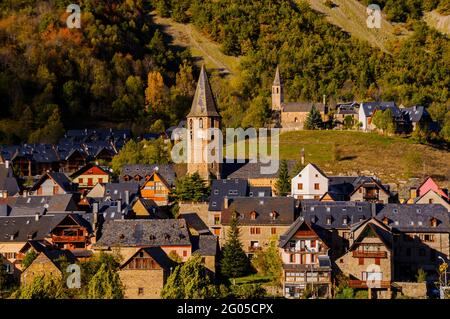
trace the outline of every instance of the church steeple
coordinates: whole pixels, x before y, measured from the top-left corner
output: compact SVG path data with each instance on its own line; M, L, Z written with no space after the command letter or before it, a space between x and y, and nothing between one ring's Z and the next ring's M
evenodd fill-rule
M202 117L206 116L219 117L219 113L217 111L215 99L212 92L206 71L204 65L202 65L198 82L191 109L187 117Z
M213 178L220 178L221 174L222 150L219 136L209 136L210 131L216 131L221 128L220 117L216 107L216 103L208 79L206 71L204 66L202 66L196 90L190 112L187 116L187 128L188 132L187 141L187 173L190 174L197 172L204 180L209 181Z
M272 110L276 111L281 110L282 105L284 102L284 96L282 80L280 74L279 68L277 65L274 81L272 85Z

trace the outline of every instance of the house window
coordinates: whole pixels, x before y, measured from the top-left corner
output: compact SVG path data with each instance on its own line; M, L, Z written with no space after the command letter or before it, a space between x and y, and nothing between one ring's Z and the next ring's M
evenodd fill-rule
M289 259L290 263L295 263L296 261L296 255L295 254L291 254Z
M271 234L274 235L277 233L277 229L274 227L272 227L271 230Z
M380 265L380 258L375 258L375 263L376 265Z
M364 258L358 258L358 265L364 265Z
M58 186L54 186L53 189L53 194L58 194L59 190L59 187Z
M199 120L199 128L202 129L203 127L203 120L201 117Z
M183 257L187 257L188 253L186 250L183 250Z
M312 254L310 256L311 263L315 263L315 256L316 255Z
M220 223L220 215L215 215L214 218L214 225L219 225Z
M320 188L320 184L319 183L315 183L314 185L314 189L317 190L321 189Z
M429 200L429 204L433 204L433 199L430 198Z
M298 183L297 187L299 191L300 190L303 190L303 183Z
M101 183L99 184L103 183L103 178L99 178L98 181L98 183Z
M320 196L319 195L315 195L314 198L314 200L319 200L320 198Z
M80 183L78 184L82 184L83 182L83 178L79 178L78 182Z
M312 240L311 243L311 248L315 248L316 246L316 240Z
M138 289L138 295L141 296L144 294L144 288L140 287Z
M258 227L251 227L250 230L250 234L252 235L256 235L260 234L260 228Z
M250 215L252 220L255 220L257 216L255 215L257 215L255 211L253 211L253 213L252 211Z

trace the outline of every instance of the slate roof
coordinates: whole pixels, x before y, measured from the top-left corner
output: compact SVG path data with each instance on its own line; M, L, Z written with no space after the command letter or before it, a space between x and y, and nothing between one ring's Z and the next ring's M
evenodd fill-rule
M77 187L77 185L73 183L72 182L67 176L66 174L59 172L47 172L46 174L42 175L32 188L32 190L37 190L41 184L45 182L48 178L50 178L63 190L68 193L76 191Z
M246 159L245 163L236 163L238 162L230 163L223 163L222 168L222 177L230 179L247 179L267 178L269 179L278 178L278 169L275 173L269 174L262 174L261 168L266 167L268 168L271 164L261 163L262 162L252 163L247 160ZM296 160L287 160L288 170L291 176L296 164ZM272 163L273 166L277 163Z
M148 213L150 218L166 219L169 218L166 213L163 212L158 206L155 202L154 200L142 198L138 198L137 201L140 201Z
M391 108L393 112L394 116L399 116L401 112L400 111L399 109L393 101L385 102L386 101L382 101L378 102L364 102L359 105L362 109L366 117L368 116L372 116L373 112L376 110L383 110L383 111L388 108Z
M0 190L3 190L7 191L8 196L13 196L20 192L20 188L19 187L16 179L13 175L13 172L11 167L6 168L5 164L0 164Z
M133 259L139 252L144 251L148 254L155 260L157 264L161 266L163 269L168 270L172 267L173 269L176 265L176 263L168 257L166 253L159 247L144 247L146 248L141 248L128 258L121 264L120 268L122 268L127 265L129 261Z
M82 167L78 170L70 175L70 176L72 179L84 174L93 168L97 168L98 169L106 175L110 175L109 174L106 170L99 166L92 163L88 163Z
M389 250L392 250L392 233L387 229L380 227L380 226L370 222L366 222L366 224L361 226L365 228L369 227L373 232L383 243ZM359 235L354 241L349 249L351 250L359 244L364 238L364 230L362 230L362 231Z
M272 189L271 187L255 186L249 186L248 195L250 197L271 197L272 195Z
M225 179L221 180L213 180L211 184L211 192L208 211L221 211L223 207L224 199L225 196L230 197L245 197L247 194L248 185L248 181L244 179Z
M218 241L216 236L214 235L199 235L201 236L196 236L192 238L192 249L193 253L196 253L201 255L202 256L216 256L218 252Z
M279 66L277 66L276 71L275 77L273 82L273 86L280 86L282 85L282 81L279 70Z
M231 221L233 212L236 211L239 215L239 223L242 225L289 225L294 222L296 215L295 199L290 197L241 197L229 199L230 201L228 209L223 209L221 218L223 225L228 225ZM256 211L256 219L251 219L251 213ZM271 216L272 212L276 212L278 214L274 220Z
M42 214L45 212L60 211L70 211L75 209L76 207L74 200L74 194L60 194L62 195L44 196L37 196L17 197L14 203L11 204L12 208L10 216L14 216L33 215L38 212Z
M213 117L220 117L220 116L217 110L216 103L206 72L204 65L202 65L198 82L195 94L193 100L192 104L191 109L187 117L200 117L204 116Z
M140 182L142 185L145 181L145 176L151 176L156 170L160 176L161 175L170 186L173 186L175 182L176 176L173 165L167 164L160 164L162 165L154 164L149 165L137 164L131 164L127 165L123 165L120 176L120 183L126 182L123 177L127 175L133 178L137 175L141 176L143 178Z
M439 204L387 204L383 205L377 205L377 213L376 218L381 221L386 217L390 220L388 226L396 230L403 232L450 232L450 225L449 214L446 208ZM431 218L436 218L438 221L437 227L431 227L430 222Z
M358 114L358 110L360 106L358 103L354 102L350 103L343 103L339 104L336 106L337 114L341 114L346 115L350 114L355 115L353 114Z
M178 218L181 218L185 220L188 227L192 227L193 228L200 234L209 234L211 233L208 227L198 215L197 213L181 213Z
M282 104L282 108L283 112L298 112L309 113L311 110L314 105L319 112L324 112L325 110L325 106L323 103L303 102L288 102Z
M161 246L182 246L191 245L187 226L185 219L155 219L153 220L112 220L106 221L103 225L100 239L93 246L100 248L118 247Z
M414 107L406 108L402 108L401 110L407 117L411 122L416 123L420 121L423 117L428 115L428 113L424 107L422 106L412 106Z
M302 224L306 224L312 231L316 233L316 235L320 238L325 242L321 237L319 233L314 228L313 224L312 224L300 217L295 220L295 221L289 228L285 233L280 236L279 245L277 246L282 247L284 247L294 235Z
M374 213L374 207L369 202L349 202L345 201L337 202L323 202L312 200L301 200L299 215L306 221L314 225L317 225L325 229L350 229L350 226L363 220L371 218ZM331 223L327 223L327 221L331 216Z
M36 222L35 216L5 217L0 217L0 242L26 242L31 239L34 240L42 240L49 235L49 233L68 215L64 214L58 214L56 215L47 215L41 216ZM15 237L11 241L11 234Z

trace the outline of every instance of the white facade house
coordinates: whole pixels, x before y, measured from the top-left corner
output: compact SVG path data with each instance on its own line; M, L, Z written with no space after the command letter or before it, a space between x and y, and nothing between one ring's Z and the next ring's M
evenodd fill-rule
M291 180L291 193L294 198L299 199L314 199L318 200L328 191L329 181L328 177L316 166L313 164L309 163L302 171Z

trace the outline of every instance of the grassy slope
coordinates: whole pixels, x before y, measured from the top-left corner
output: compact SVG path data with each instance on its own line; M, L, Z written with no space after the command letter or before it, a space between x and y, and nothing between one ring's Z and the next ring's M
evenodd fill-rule
M368 133L349 131L294 131L281 134L280 139L280 158L290 160L300 160L301 149L304 148L306 162L312 162L319 165L327 174L346 175L355 175L359 174L376 175L385 182L398 184L410 177L423 178L430 175L437 180L442 187L450 187L450 152L434 148L430 146L418 144L407 138L382 136L376 133ZM244 156L236 156L236 150L234 158L241 158ZM227 147L224 152L227 154ZM248 159L248 149L246 155Z
M324 4L325 0L308 0L312 8L326 15L328 21L338 26L347 32L360 39L364 40L381 49L387 51L386 47L387 43L398 39L395 30L396 27L403 34L407 34L406 30L400 26L395 27L385 19L383 19L381 29L371 29L367 28L366 20L367 18L366 7L356 0L332 0L338 7L330 8Z
M327 173L348 175L353 174L375 174L387 182L393 182L397 183L409 177L418 177L433 176L444 186L450 186L450 152L433 148L425 145L415 144L411 140L400 137L389 137L381 136L375 133L369 133L342 131L298 131L283 134L280 139L280 157L286 159L300 159L300 148L305 148L306 161L316 163L322 167ZM340 160L335 160L335 149L339 155Z
M171 45L186 47L190 48L192 54L199 64L204 63L208 69L213 69L217 70L222 74L238 74L239 58L234 57L223 54L220 48L220 45L210 40L202 34L194 27L190 24L186 24L178 23L169 18L162 18L153 11L153 18L155 23L161 28L163 32L171 37Z

